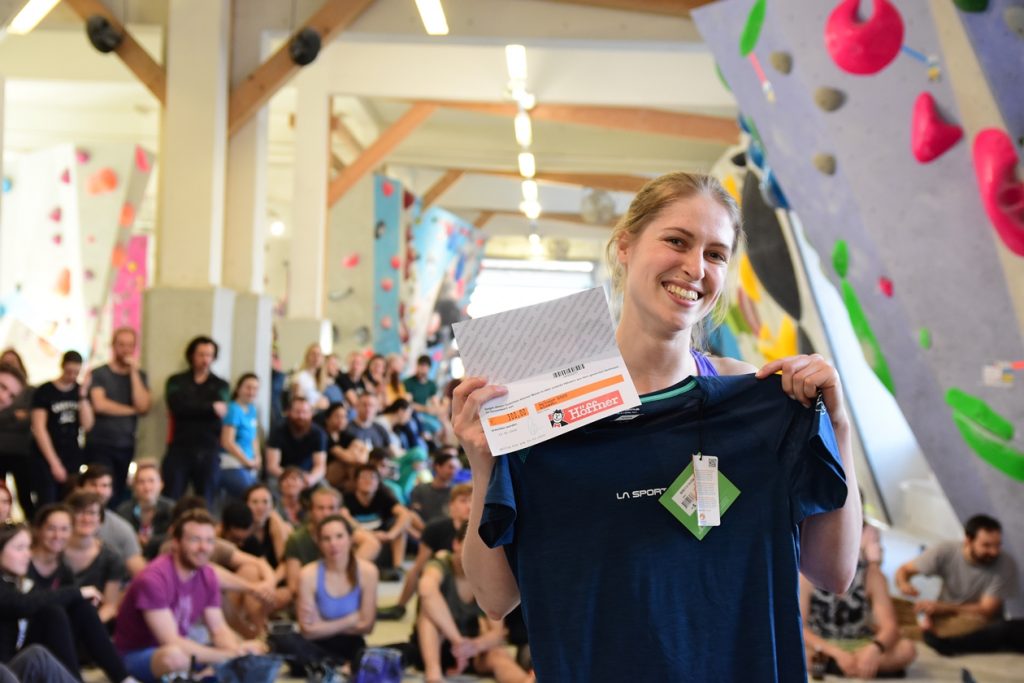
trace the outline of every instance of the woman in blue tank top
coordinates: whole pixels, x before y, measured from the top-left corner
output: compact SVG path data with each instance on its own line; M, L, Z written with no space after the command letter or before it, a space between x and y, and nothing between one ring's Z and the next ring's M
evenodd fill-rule
M373 563L355 557L349 525L341 516L333 515L326 518L317 525L316 536L322 559L304 566L301 573L297 599L297 615L300 632L306 639L323 652L323 657L352 663L365 646L364 635L372 631L376 617L378 570Z
M738 205L716 178L679 172L654 179L642 188L612 233L606 251L614 290L622 295L621 315L615 338L643 404L634 415L612 417L503 458L492 458L479 419L479 406L508 392L479 377L468 377L454 392L452 425L471 462L474 485L470 529L465 546L465 567L479 604L494 619L507 614L522 599L538 679L559 681L652 680L806 680L796 598L797 568L816 583L842 593L852 580L857 560L861 513L852 461L849 428L838 373L821 355L796 356L768 363L759 370L745 362L700 354L709 324L724 317L726 276L742 237ZM738 505L706 539L696 538L659 505L657 497L702 449L696 436L706 422L699 404L712 406L715 433L708 454L724 456L721 474L740 480ZM774 424L790 422L825 432L813 447L775 437ZM754 500L764 504L764 512L749 508ZM811 410L819 396L825 407ZM756 479L751 462L762 468ZM622 529L622 519L637 521ZM679 409L665 414L668 403Z

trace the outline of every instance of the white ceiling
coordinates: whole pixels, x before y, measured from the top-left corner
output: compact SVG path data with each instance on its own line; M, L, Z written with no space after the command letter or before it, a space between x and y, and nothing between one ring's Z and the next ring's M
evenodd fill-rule
M638 107L735 117L735 103L714 74L713 60L688 19L586 7L542 0L443 0L451 35L438 38L425 36L412 0L376 0L320 59L328 59L335 112L364 146L396 119L413 99L507 102L504 45L515 41L528 46L528 87L541 103ZM159 105L115 56L99 54L88 44L80 18L61 5L31 35L0 38L0 74L6 79L3 148L7 158L51 144L123 140L158 149ZM534 121L534 149L540 171L630 174L647 177L675 169L708 170L727 145L645 133L614 131L566 123ZM399 145L385 163L421 194L448 168L514 171L517 150L510 118L442 109ZM294 93L287 85L270 101L268 210L287 217L290 205ZM439 198L438 204L473 220L477 210L516 211L520 184L514 179L468 173ZM278 42L320 6L319 0L236 0L235 11L258 12L238 19L257 22ZM132 34L160 62L167 0L107 0L108 6L127 22ZM540 219L541 233L581 242L579 253L587 252L607 235L607 228ZM547 213L577 213L585 188L541 182L541 202ZM494 235L525 235L530 229L525 218L498 214L486 224ZM0 0L0 22L10 16L21 0ZM347 163L355 152L337 139L334 152ZM153 196L139 215L144 227L152 218ZM622 209L630 196L616 193L616 204Z

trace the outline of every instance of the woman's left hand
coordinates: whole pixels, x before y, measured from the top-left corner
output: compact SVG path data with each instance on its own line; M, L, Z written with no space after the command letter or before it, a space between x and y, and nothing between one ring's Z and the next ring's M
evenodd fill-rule
M833 365L819 354L792 356L767 363L755 374L759 380L781 371L783 392L806 407L813 406L819 392L834 424L840 419L845 420L845 409L841 383L838 373Z

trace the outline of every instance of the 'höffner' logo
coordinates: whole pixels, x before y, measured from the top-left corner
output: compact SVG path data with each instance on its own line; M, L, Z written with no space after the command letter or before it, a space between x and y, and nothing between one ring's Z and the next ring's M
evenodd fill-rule
M606 412L625 403L617 390L588 400L581 403L562 409L555 409L548 417L553 429L591 417L596 414Z

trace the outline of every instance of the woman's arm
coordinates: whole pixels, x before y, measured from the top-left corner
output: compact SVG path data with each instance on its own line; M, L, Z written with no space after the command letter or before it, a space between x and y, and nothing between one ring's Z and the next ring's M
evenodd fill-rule
M223 424L221 431L221 447L241 463L244 467L248 468L250 464L249 460L236 442L236 435L237 431L235 427L228 424Z
M473 377L463 381L455 390L452 421L454 430L470 461L473 484L469 528L463 549L465 570L479 605L491 619L502 619L519 604L519 589L503 548L487 548L479 534L485 498L493 466L493 460L479 418L479 408L484 403L508 392L505 388L486 384L485 378Z
M123 594L121 587L121 582L116 580L107 581L103 589L103 601L98 609L98 613L100 620L106 623L117 616L120 604Z
M39 450L47 462L55 480L62 484L66 479L67 473L56 452L47 429L47 412L45 408L31 408L31 424L30 429Z

